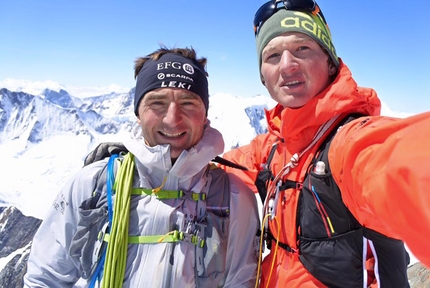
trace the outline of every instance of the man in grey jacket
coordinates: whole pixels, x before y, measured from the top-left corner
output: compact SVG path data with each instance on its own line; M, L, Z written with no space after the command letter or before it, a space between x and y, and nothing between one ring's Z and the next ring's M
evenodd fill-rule
M104 287L254 287L257 271L259 222L256 199L253 192L238 178L208 163L225 149L222 135L210 125L207 115L209 97L205 58L197 59L194 49L169 49L162 47L156 51L135 61L136 88L135 93L135 112L138 124L124 143L129 153L116 158L106 158L84 167L61 190L34 238L24 281L24 287L93 287L97 281Z

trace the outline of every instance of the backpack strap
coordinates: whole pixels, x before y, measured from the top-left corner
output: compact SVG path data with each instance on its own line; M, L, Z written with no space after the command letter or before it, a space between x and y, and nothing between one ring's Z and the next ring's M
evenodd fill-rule
M189 194L189 198L195 201L203 200L203 201L207 199L207 194L205 193L197 193L193 192L189 193L183 190L160 190L156 193L154 193L153 189L143 188L131 188L131 195L143 195L154 196L158 199L172 199L181 198Z
M205 244L205 239L200 238L194 234L183 232L176 230L174 230L164 235L137 236L128 236L128 244L150 244L167 243L188 242L200 247L203 248ZM105 242L111 241L111 234L106 233L103 238Z
M236 163L234 163L226 159L219 156L217 156L211 161L214 162L219 163L219 164L227 166L238 169L247 171L248 169L245 167Z
M197 208L196 215L197 217L195 225L195 236L201 241L205 241L206 237L206 233L207 221L206 216L207 218L207 208L206 201L199 199L197 202ZM202 276L205 270L204 259L204 249L203 245L196 246L195 263L195 268L198 276ZM212 176L209 172L209 165L206 174L205 172L206 181L205 185L200 193L208 194L212 181Z
M279 142L275 142L272 146L266 161L266 163L262 164L261 165L261 169L258 173L255 183L257 189L260 197L262 201L262 203L264 203L267 193L269 182L274 180L274 176L270 168L271 163L274 155L278 146Z

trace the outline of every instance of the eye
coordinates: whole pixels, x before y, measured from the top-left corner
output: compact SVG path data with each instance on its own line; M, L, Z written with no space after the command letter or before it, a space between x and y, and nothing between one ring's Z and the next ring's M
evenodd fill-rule
M267 58L268 59L273 59L274 58L282 56L281 55L281 54L276 52L276 53L269 54Z
M155 106L164 105L164 102L160 101L153 101L148 104L151 106Z
M165 103L165 102L159 100L155 100L153 101L149 101L147 104L147 106L151 109L161 109L166 106Z
M299 46L297 49L297 51L301 51L308 50L311 48L308 46Z
M190 108L198 107L199 103L198 100L190 99L192 100L185 100L181 102L181 106L185 107L189 109Z
M273 52L265 54L263 60L264 58L263 62L268 62L272 63L277 61L277 58L278 60L281 56L281 53L277 52Z

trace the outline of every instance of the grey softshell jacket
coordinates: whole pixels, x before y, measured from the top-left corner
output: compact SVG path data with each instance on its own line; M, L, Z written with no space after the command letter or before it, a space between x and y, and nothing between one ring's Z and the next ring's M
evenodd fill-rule
M253 287L255 283L258 254L258 239L259 219L256 198L253 192L234 175L229 174L230 190L230 217L220 217L210 213L214 228L208 235L206 244L208 252L204 261L210 263L202 276L196 276L196 244L186 243L129 244L123 287ZM83 202L91 197L96 183L96 175L106 166L107 158L84 167L65 185L47 214L34 238L28 264L28 269L24 279L24 287L89 287L86 279L91 276L86 266L81 263L82 255L77 255L76 251L92 251L91 242L86 239L95 239L97 235L86 235L85 241L79 241L77 230L78 222L82 221L82 215L79 210ZM169 145L161 145L150 147L145 145L139 128L133 130L131 138L124 141L125 147L134 154L137 171L134 177L138 187L151 188L159 187L167 175L163 189L200 192L208 180L205 172L211 159L223 152L224 144L221 134L208 125L200 142L188 151L183 151L173 166L171 164ZM176 199L160 200L153 196L145 196L132 197L130 213L129 235L163 235L174 229L185 229L196 213L196 202L189 199ZM86 246L84 249L76 245Z

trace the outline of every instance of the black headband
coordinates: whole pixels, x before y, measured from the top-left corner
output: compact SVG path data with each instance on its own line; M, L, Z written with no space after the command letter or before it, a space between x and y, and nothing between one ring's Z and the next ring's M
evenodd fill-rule
M196 60L192 60L180 54L172 53L162 55L158 60L149 59L145 62L138 75L136 81L134 109L137 116L138 114L139 101L144 97L146 93L158 88L180 88L196 93L203 101L207 113L209 102L208 81L203 66Z

